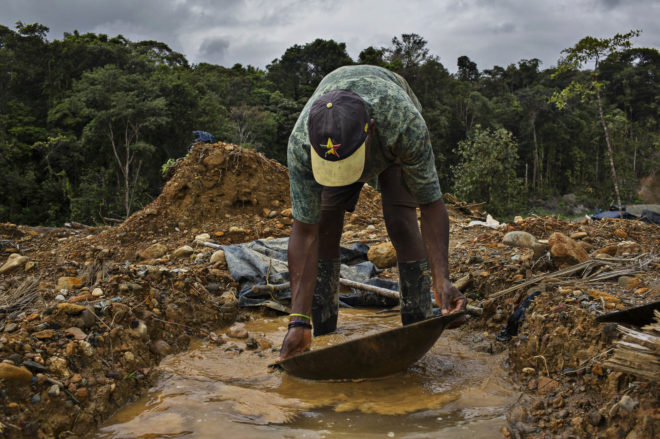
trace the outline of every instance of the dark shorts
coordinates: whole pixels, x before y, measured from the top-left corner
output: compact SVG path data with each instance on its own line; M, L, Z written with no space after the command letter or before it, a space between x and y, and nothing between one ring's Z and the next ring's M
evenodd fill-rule
M383 204L417 208L418 204L403 183L401 173L401 166L397 165L393 165L388 168L379 175L378 178ZM347 186L335 187L324 187L322 191L321 210L342 210L350 212L354 211L359 198L360 192L364 184L363 182L357 182Z

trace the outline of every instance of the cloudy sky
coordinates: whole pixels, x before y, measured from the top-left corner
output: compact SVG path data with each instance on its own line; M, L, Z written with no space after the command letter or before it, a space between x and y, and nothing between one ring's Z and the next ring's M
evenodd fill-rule
M263 68L293 44L305 44L319 37L346 43L349 54L355 59L363 48L390 46L392 38L405 33L416 33L427 39L429 48L451 72L456 71L456 59L463 54L469 56L481 70L497 65L505 66L523 59L540 58L546 68L556 65L562 49L572 46L586 35L605 38L634 29L643 29L642 35L634 41L636 46L660 48L660 2L655 0L328 0L0 0L0 24L13 28L15 22L40 23L50 28L49 40L62 39L63 33L72 31L102 33L114 36L121 34L132 41L155 40L167 43L171 48L184 54L191 63L205 62L229 66L239 63Z

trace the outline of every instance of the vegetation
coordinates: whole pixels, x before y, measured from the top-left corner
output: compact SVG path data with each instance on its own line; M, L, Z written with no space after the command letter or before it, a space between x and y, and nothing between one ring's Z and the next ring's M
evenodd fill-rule
M486 201L490 212L505 215L524 209L528 201L572 192L602 205L620 196L622 203L633 201L638 178L657 171L660 164L660 134L658 130L660 53L655 48L635 48L630 44L637 31L602 40L587 37L565 52L558 68L542 69L539 59L525 59L506 67L496 66L482 71L465 55L457 59L458 72L451 75L418 34L406 34L393 38L390 47L368 47L353 61L342 42L320 39L290 48L264 70L238 64L230 68L207 64L190 65L183 55L156 41L131 42L121 36L69 33L61 40L47 41L45 25L17 23L15 29L0 27L0 220L24 224L61 225L65 220L99 224L105 218L124 218L156 197L164 182L163 175L174 160L186 154L194 130L206 130L219 139L255 149L284 163L287 140L300 110L323 76L342 65L366 63L384 66L405 76L421 101L432 138L441 185L469 201Z

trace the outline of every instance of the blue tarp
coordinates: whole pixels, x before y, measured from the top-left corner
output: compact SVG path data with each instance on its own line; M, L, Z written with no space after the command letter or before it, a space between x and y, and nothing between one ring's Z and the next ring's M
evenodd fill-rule
M269 284L274 285L289 282L289 275L287 261L288 238L280 238L271 240L258 240L247 243L226 246L222 246L231 276L240 284L239 301L240 306L260 306L275 302L286 306L290 304L291 294L290 289L267 292L252 292L252 286ZM341 247L340 252L341 267L340 274L342 278L398 291L398 283L374 277L381 271L367 260L368 246L357 242L350 249ZM398 305L398 300L388 299L371 293L354 290L351 294L340 294L340 304L347 306L373 306L390 307Z

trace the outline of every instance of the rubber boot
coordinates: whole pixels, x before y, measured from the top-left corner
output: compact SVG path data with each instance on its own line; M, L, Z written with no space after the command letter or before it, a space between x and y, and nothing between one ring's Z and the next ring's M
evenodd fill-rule
M313 335L318 336L333 332L337 329L339 287L340 265L339 258L331 260L319 260L316 283L312 303L312 313Z
M433 315L432 310L432 304L430 294L431 277L427 259L411 262L399 262L398 265L399 272L400 302L402 324L406 325L427 319Z

